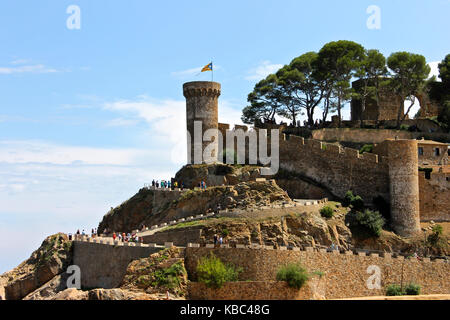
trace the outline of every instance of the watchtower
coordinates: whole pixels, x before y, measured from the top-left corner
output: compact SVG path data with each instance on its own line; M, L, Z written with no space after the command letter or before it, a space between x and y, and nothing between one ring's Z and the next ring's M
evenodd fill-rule
M420 232L420 217L419 194L418 163L418 153L417 140L387 140L388 162L389 169L390 191L391 213L392 225L396 233L405 237L410 237Z
M221 93L221 83L204 81L187 82L183 86L183 93L186 99L187 132L189 132L188 139L188 164L194 164L205 163L207 159L204 159L203 152L206 147L211 148L211 146L215 147L211 154L211 158L217 160L219 146L219 142L217 138L212 141L203 141L203 134L209 129L216 129L218 133L218 98ZM201 131L199 126L201 123Z

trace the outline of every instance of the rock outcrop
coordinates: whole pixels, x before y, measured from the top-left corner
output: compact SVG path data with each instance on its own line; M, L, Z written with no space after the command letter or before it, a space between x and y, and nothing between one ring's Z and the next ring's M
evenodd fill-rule
M72 242L68 240L67 236L63 234L56 234L46 238L40 247L32 254L30 258L11 271L2 275L3 281L4 293L6 300L18 300L23 298L66 270L72 259Z
M234 166L226 164L217 163L213 164L186 165L178 171L174 179L180 183L184 183L185 187L190 189L199 186L200 181L205 181L207 186L211 186L234 185L243 182L254 181L255 179L260 177L260 168L255 166Z
M154 254L149 257L133 261L129 264L121 286L122 291L123 290L148 294L160 294L164 295L168 292L176 297L182 298L186 295L187 289L187 273L184 264L184 250L179 248L170 248Z

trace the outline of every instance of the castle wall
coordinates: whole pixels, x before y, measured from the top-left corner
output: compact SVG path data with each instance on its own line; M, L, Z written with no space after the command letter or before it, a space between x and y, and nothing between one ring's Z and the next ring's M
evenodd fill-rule
M203 283L193 282L188 282L188 295L190 300L318 300L324 298L320 294L325 288L325 281L315 279L311 279L299 290L288 286L286 282L276 281L256 281L234 282L228 282L218 289L206 287Z
M401 130L396 130L382 129L378 130L370 129L348 128L327 128L325 129L314 130L312 133L312 138L316 140L329 141L340 141L360 143L380 143L387 139L392 139L396 137L396 136L400 139L412 139L412 133L407 131Z
M326 144L316 140L308 140L295 136L287 137L283 134L280 140L280 168L305 176L324 186L339 198L343 198L346 192L350 190L359 195L370 205L374 197L381 196L389 201L389 181L388 166L386 160L375 155L366 153L361 156L356 149L342 148L336 145Z
M450 294L450 288L450 264L443 262L443 260L427 262L415 259L393 258L387 254L384 258L376 255L367 256L365 255L343 254L328 252L313 252L305 251L223 248L212 249L206 248L186 248L185 267L191 276L191 280L195 280L195 273L197 262L200 258L212 252L224 262L243 268L243 272L240 275L240 280L263 281L272 281L276 279L276 274L280 267L288 263L301 263L309 272L320 271L326 273L323 279L325 283L325 298L330 299L367 296L377 296L384 295L388 284L399 284L403 281L403 285L412 282L421 285L421 294ZM381 273L381 289L369 289L366 282L373 273L368 271L368 266L379 266Z
M125 246L121 245L117 246L109 244L73 241L73 264L79 266L81 271L81 285L83 289L96 288L104 288L108 289L120 286L122 280L126 272L128 264L133 260L146 257L158 251L162 248L155 248L140 246Z
M420 217L421 221L450 221L450 173L446 173L432 172L430 178L426 180L424 172L419 172L420 203Z
M339 141L359 143L380 143L388 139L394 139L396 136L399 139L416 139L419 137L424 137L428 140L446 140L450 141L450 135L445 133L440 133L436 132L432 133L414 132L410 132L403 130L379 129L378 130L372 129L350 128L323 128L325 129L313 130L312 133L312 139L324 141Z

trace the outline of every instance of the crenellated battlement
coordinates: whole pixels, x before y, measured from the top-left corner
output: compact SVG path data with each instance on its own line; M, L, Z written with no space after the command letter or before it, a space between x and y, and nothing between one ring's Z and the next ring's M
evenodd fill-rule
M332 159L334 156L337 161L339 156L343 158L345 161L352 160L360 160L366 163L377 164L381 162L387 163L387 157L380 157L376 154L370 153L359 154L359 150L354 149L345 147L343 149L341 146L312 139L305 139L302 137L290 135L282 134L280 137L280 143L286 144L289 149L295 149L301 152L320 152L319 156L330 155Z
M306 247L263 245L258 243L244 244L229 244L215 245L211 243L202 244L198 243L188 243L183 246L175 246L172 242L158 243L150 243L146 244L142 243L124 242L107 238L92 238L88 236L80 236L72 241L113 246L133 247L156 248L160 249L173 247L186 248L200 248L211 249L211 250L220 248L225 249L234 249L267 250L300 252L301 251L313 254L342 255L345 256L357 256L361 258L367 257L388 260L394 259L400 261L407 259L413 260L419 263L427 263L431 262L440 263L448 263L448 261L439 257L434 257L414 258L409 255L399 252L388 252L373 250L354 249L352 250L333 250L316 247Z

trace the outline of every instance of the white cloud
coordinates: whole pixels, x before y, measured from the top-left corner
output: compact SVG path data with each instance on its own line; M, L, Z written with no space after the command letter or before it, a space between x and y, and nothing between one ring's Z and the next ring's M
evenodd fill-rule
M439 71L438 64L442 61L434 61L436 62L432 62L428 63L431 69L429 76L430 79L432 76L436 76L436 80L438 81L442 81L441 80L439 77Z
M31 62L31 60L27 59L17 59L13 61L12 60L11 64L14 65L26 64Z
M263 61L260 65L255 68L254 68L249 71L249 75L244 78L247 80L252 81L257 80L261 80L268 76L270 74L275 72L279 70L279 69L284 66L280 64L273 64L269 61L265 60L267 61Z
M40 64L36 64L38 65L27 65L11 67L0 67L0 74L9 74L28 73L54 73L59 72L59 71L53 68L45 66L46 65Z
M59 165L76 164L103 165L131 165L135 164L137 160L149 155L152 151L133 149L114 149L70 146L58 145L46 142L36 141L23 140L19 141L0 141L0 163L18 164L35 163L55 164Z
M139 122L137 119L128 119L120 118L116 118L109 121L108 120L107 126L112 127L127 127L135 125Z

